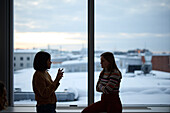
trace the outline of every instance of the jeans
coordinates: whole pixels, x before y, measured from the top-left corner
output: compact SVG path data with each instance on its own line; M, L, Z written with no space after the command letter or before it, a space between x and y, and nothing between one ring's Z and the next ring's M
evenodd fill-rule
M37 113L56 113L55 108L56 110L56 104L47 104L43 105L40 105L36 106Z

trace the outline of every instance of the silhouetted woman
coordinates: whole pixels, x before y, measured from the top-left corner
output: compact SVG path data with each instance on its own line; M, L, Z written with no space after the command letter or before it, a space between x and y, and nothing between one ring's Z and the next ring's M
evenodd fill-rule
M6 89L3 83L0 81L0 111L5 109L6 108L8 104L6 94Z
M55 93L55 91L58 87L60 83L59 82L62 77L63 77L63 73L64 73L62 69L58 69L58 74L57 72L56 77L54 81L52 79L50 75L47 70L50 69L51 65L51 56L50 54L46 52L40 51L35 56L33 64L34 69L36 70L33 76L32 84L33 86L33 90L35 94L35 99L37 102L36 108L37 112L38 113L56 113L55 108L56 110L56 105L57 99Z
M102 92L101 101L96 102L85 108L82 112L83 113L98 113L102 112L113 113L122 113L122 105L119 96L119 90L121 78L122 78L121 73L118 68L115 61L113 54L109 52L104 52L106 53L101 54L101 66L103 69L100 74L96 87L96 89L98 92Z

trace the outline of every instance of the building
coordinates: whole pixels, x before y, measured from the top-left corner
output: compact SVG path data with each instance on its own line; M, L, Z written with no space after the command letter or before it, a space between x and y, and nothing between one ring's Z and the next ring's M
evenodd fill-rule
M88 60L87 62L88 58L86 57L82 57L84 58L79 57L81 58L75 60L63 61L65 62L61 63L61 67L65 69L65 72L87 72L88 70L87 65L88 67ZM101 71L102 70L100 62L100 57L96 57L94 58L95 62L94 65L95 71ZM118 67L120 67L120 63L119 58L115 58L116 63Z
M88 67L87 61L87 57L82 57L84 58L80 58L75 60L66 61L61 64L61 65L65 70L65 72L87 72L88 70L87 65ZM100 64L100 58L95 58L95 71L101 71L102 70Z
M136 56L122 55L115 55L115 58L119 59L119 63L117 63L118 68L123 69L125 68L126 70L126 72L134 72L136 70L141 70L142 63L141 56Z
M161 71L170 72L170 54L156 54L158 55L153 55L152 58L152 68L153 70L157 70Z
M153 54L152 57L152 61L151 59L152 65L152 70L164 71L165 72L170 72L170 54ZM142 62L145 63L145 60L143 55L142 58Z
M13 59L14 65L14 70L22 69L27 68L33 67L33 62L35 55L39 50L27 50L17 49L19 50L14 50L14 61Z

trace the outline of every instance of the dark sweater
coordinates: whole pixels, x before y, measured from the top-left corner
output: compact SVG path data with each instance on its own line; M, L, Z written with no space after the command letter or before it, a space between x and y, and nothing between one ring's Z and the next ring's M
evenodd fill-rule
M33 86L33 90L35 94L35 100L37 101L37 105L50 104L55 104L57 101L57 99L55 94L55 90L58 88L59 84L58 82L57 86L55 86L51 78L51 77L48 72L46 72L36 71L33 76L32 84Z

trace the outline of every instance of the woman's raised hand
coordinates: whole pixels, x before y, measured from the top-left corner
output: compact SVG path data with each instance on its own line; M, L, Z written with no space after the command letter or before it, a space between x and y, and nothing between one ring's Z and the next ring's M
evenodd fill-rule
M56 79L57 78L59 81L63 76L63 72L64 74L63 67L61 70L59 67L58 71Z

